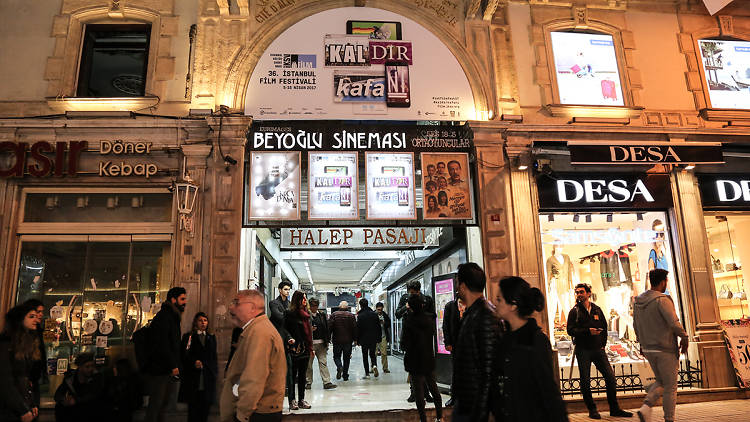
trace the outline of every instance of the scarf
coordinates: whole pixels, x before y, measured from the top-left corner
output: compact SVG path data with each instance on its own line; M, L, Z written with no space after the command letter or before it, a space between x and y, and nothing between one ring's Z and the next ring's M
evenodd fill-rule
M312 350L312 329L310 321L310 314L307 310L303 309L299 309L298 313L301 318L302 323L305 335L305 343L308 350Z

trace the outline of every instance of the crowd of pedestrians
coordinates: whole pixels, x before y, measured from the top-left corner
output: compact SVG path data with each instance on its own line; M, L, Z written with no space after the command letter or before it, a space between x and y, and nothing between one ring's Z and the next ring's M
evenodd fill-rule
M240 290L228 308L234 326L229 357L222 379L218 368L217 343L207 313L195 313L189 332L182 334L181 323L188 296L181 286L170 289L159 311L147 327L133 335L140 372L135 370L127 359L118 360L109 371L96 372L95 355L81 352L54 393L56 420L82 422L102 420L103 415L116 422L132 421L134 411L142 407L144 394L149 396L144 418L148 422L165 421L173 394L188 405L188 422L207 422L211 406L216 403L217 385L222 385L218 401L221 422L281 421L286 396L290 411L312 408L305 396L313 383L313 364L317 359L323 390L335 389L327 363L329 347L332 343L337 380L348 381L353 346L361 346L365 379L380 376L376 355L380 354L382 371L388 374L388 347L392 339L390 317L379 302L373 311L367 299L359 299L356 316L345 300L328 316L318 300L292 289L289 281L279 283L279 296L269 303L269 316L262 291ZM456 275L457 299L445 305L442 329L446 350L450 351L453 377L450 391L451 421L554 421L569 420L557 380L550 341L533 316L545 308L543 293L518 276L500 279L495 297L485 298L487 280L484 272L476 263L459 264ZM687 352L688 336L677 318L673 301L666 293L667 270L656 269L649 272L651 289L635 298L633 326L657 381L648 387L643 406L637 411L640 422L650 422L653 407L662 396L665 421L674 421L679 354ZM12 308L6 315L5 328L0 337L0 421L34 422L39 416L40 384L44 381L46 358L42 335L43 304L35 299ZM410 282L396 309L395 316L403 322L399 338L410 388L409 402L415 402L421 422L427 421L426 402L434 402L436 421L443 420L443 404L436 378L436 312L433 298L422 293L419 282ZM604 375L610 416L633 417L618 405L614 374L605 354L607 321L603 312L591 299L591 287L581 283L575 287L576 304L568 315L567 331L573 339L580 372L581 393L591 419L601 419L590 390L590 369L592 364Z

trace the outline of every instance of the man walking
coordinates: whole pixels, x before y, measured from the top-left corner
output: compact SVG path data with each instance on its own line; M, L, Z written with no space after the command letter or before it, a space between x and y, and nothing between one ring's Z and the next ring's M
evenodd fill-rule
M329 320L329 327L331 331L332 337L334 360L337 370L337 379L343 378L344 382L349 380L349 367L352 351L352 343L356 337L356 318L349 310L349 306L346 301L342 301L339 306L339 310L333 312Z
M485 272L475 263L465 263L459 265L457 269L458 295L466 306L459 332L453 347L453 380L452 384L455 403L451 421L459 422L483 422L488 420L493 389L498 376L497 372L500 337L500 324L494 312L494 307L487 302L483 295L486 283Z
M166 413L179 386L181 357L180 348L181 335L180 322L187 303L186 290L182 287L173 287L167 293L166 300L162 303L161 308L151 322L148 337L152 346L148 363L144 370L147 375L149 398L149 402L145 417L145 422L161 422L165 420Z
M310 360L306 374L306 389L310 389L312 385L313 371L313 360L317 357L319 370L323 384L324 389L332 389L338 386L331 381L327 363L328 346L330 342L330 335L328 325L327 317L324 311L319 310L319 300L311 297L308 301L310 308L313 344L313 350L314 354L310 356Z
M592 363L603 376L605 381L607 398L611 417L632 417L632 413L620 409L616 396L616 383L615 376L604 350L607 340L607 321L602 309L590 301L591 289L589 285L582 283L575 286L576 305L570 310L567 321L567 332L573 339L575 346L575 357L578 361L580 374L580 389L591 419L601 419L592 396L590 385L590 372Z
M289 281L283 280L278 284L279 296L275 299L269 302L270 317L270 321L277 330L284 343L286 344L290 337L286 331L285 326L285 315L290 303L289 297L290 295L292 285ZM292 361L291 357L288 353L286 357L287 365L287 391L295 387L292 379Z
M377 314L369 307L369 301L364 298L359 301L360 309L357 315L357 342L361 347L365 372L363 379L370 379L369 374L371 370L375 378L379 376L377 365L375 348L377 343L381 340L382 331ZM370 359L368 363L368 355Z
M377 349L381 356L381 362L384 373L390 373L388 366L388 346L391 341L391 320L387 313L384 312L384 305L381 301L376 304L376 312L378 316L380 325L381 326L382 336L380 341L377 345Z
M673 422L675 418L675 411L680 353L687 353L689 340L686 332L677 317L674 304L670 296L664 294L667 287L667 280L668 270L654 269L649 272L650 289L637 297L635 301L634 312L634 329L643 354L648 361L654 373L655 382L648 387L646 397L642 406L637 412L641 422L647 422L651 419L652 407L656 405L658 398L663 395L663 404L664 418L666 422ZM676 338L680 337L679 348Z
M435 315L435 308L434 299L430 296L423 295L421 292L421 282L414 280L406 283L407 292L401 296L399 303L395 312L395 316L403 321L405 316L410 312L408 303L409 297L416 295L420 297L424 304L423 312L428 315L430 314ZM415 399L413 384L410 375L408 381L410 385L410 394L406 401L414 403ZM429 390L428 386L425 386L425 400L432 403L433 399L428 392ZM404 342L403 331L400 338L402 343ZM439 169L440 167L439 162L438 167Z
M453 361L453 345L457 339L461 318L465 308L460 298L455 300L449 301L444 308L442 327L444 344L446 349L451 353L451 358ZM446 407L450 407L454 405L452 386L451 387L451 397L445 404Z
M256 290L241 290L230 304L229 312L233 323L242 330L235 354L226 373L220 400L220 421L225 422L281 422L287 369L285 348L280 335L264 313L265 303L263 294Z

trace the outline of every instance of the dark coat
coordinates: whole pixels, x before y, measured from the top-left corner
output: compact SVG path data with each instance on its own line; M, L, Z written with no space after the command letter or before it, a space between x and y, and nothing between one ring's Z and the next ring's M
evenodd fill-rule
M278 331L285 344L289 337L285 330L285 314L289 307L290 299L282 300L281 294L277 298L269 302L269 307L270 313L269 318L271 322Z
M576 304L569 313L567 323L567 332L573 339L573 341L577 348L589 350L597 350L605 347L607 340L607 320L601 308L592 302L590 312L586 310L583 304ZM595 336L591 334L590 328L598 328L602 329L601 333Z
M64 380L56 391L54 396L56 404L55 409L56 422L93 422L101 420L104 415L110 416L109 400L105 400L107 391L101 374L95 374L91 379L82 384L78 379L76 370L72 370L66 373ZM62 405L67 394L74 398L75 402L74 406L66 406Z
M356 340L359 345L374 345L380 342L382 338L382 332L378 316L371 308L365 307L360 310L357 315L357 335Z
M312 336L308 337L307 332L312 333L310 318L305 318L297 311L287 310L285 313L284 327L289 339L294 339L295 343L290 345L285 341L288 350L292 353L295 358L309 357L312 351ZM304 329L307 325L307 330Z
M327 316L324 311L319 311L311 316L311 323L314 329L312 333L314 339L324 340L322 341L326 346L331 340L331 336L328 325L328 320Z
M453 396L457 403L456 410L461 413L471 415L471 421L483 422L487 420L490 410L490 399L499 377L498 366L497 362L501 332L500 323L491 305L483 298L479 298L465 311L459 332L453 348Z
M456 300L452 300L445 305L442 326L444 341L445 346L453 346L457 338L460 326L460 314Z
M499 402L504 421L540 421L551 422L568 421L567 412L555 376L553 365L553 356L549 339L538 326L535 319L531 318L524 326L515 331L506 333L501 344L502 388L502 398Z
M409 310L406 306L409 298L409 293L404 293L401 297L395 313L396 318L401 319L406 315ZM436 314L435 309L435 305L434 300L431 296L427 296L420 293L422 297L424 305L424 314Z
M200 341L199 336L195 331L183 335L180 348L182 356L182 363L181 382L179 395L180 401L189 403L200 395L207 398L209 405L215 401L218 372L217 345L216 335L210 334L206 334L204 346ZM198 360L202 362L204 368L200 369L195 367L195 362ZM199 391L201 375L203 376L204 391Z
M351 344L357 338L357 325L355 316L351 312L343 310L334 311L329 319L329 328L332 335L332 344Z
M391 324L391 320L388 314L384 311L382 312L383 318L383 322L386 339L388 343L391 343L392 339Z
M38 407L38 403L35 402L35 396L31 378L32 376L34 361L17 360L13 355L11 340L5 333L0 336L0 421L18 421L22 415L28 412L34 407Z
M239 341L240 336L243 331L241 327L235 327L232 332L231 337L230 349L228 357L225 368L225 372L227 370L237 348L237 345Z
M181 332L180 328L181 312L172 302L168 300L162 303L161 309L156 315L151 322L149 332L149 340L153 346L151 349L151 355L143 372L153 375L169 375L173 369L181 367L180 340L180 336Z
M434 348L436 333L436 328L434 318L430 315L422 313L409 313L404 320L403 335L404 341L401 346L405 352L404 361L404 366L406 371L412 374L427 375L432 374L435 369L435 355Z

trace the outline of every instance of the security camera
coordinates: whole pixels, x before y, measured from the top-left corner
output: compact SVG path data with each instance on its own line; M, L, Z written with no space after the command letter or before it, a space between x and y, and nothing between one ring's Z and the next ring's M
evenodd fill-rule
M226 163L229 165L235 165L237 164L237 160L227 154L224 158L225 163Z

